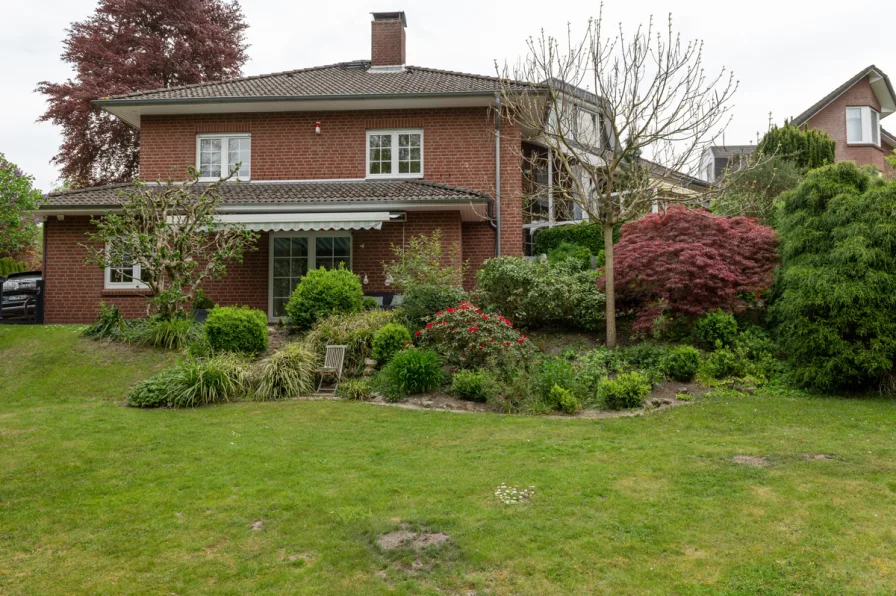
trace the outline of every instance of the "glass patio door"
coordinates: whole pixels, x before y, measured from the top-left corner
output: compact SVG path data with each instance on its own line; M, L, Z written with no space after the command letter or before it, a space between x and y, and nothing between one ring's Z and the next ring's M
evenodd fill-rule
M285 315L285 307L292 293L302 278L309 270L321 267L332 270L342 264L351 269L352 239L350 235L311 235L307 233L303 235L297 234L286 234L273 236L271 271L272 280L271 287L271 314L275 319Z

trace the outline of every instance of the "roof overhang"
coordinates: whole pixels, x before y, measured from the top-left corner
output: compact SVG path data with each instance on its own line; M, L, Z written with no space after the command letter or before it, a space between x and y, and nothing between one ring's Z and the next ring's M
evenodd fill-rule
M139 129L142 116L241 113L323 111L381 110L392 109L457 108L495 105L496 93L489 91L477 92L439 94L355 95L343 95L296 97L272 96L244 98L226 97L217 98L137 99L94 99L93 104Z
M880 103L881 109L880 115L881 119L896 111L896 95L887 77L882 72L872 69L869 73L869 81L877 99Z
M440 212L457 211L464 222L474 222L487 220L489 216L489 200L483 199L479 201L448 201L440 200L426 201L422 200L389 202L381 201L341 203L337 202L316 204L224 204L219 209L219 213L236 215L251 214L255 215L268 214L323 214L329 217L344 216L339 214L351 213L355 215L359 213L406 212ZM120 212L120 205L79 206L45 205L32 212L33 216L44 218L55 217L63 220L66 216L100 216L110 213Z
M827 107L863 79L868 78L870 84L881 107L881 119L896 111L896 93L887 75L873 66L863 72L846 82L846 83L806 111L791 120L791 124L801 127L813 117Z

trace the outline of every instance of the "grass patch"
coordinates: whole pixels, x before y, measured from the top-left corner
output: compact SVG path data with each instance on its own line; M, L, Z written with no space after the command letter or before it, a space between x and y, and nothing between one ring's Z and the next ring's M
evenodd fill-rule
M640 417L594 421L415 411L351 402L297 402L241 403L199 409L147 411L119 407L130 385L172 361L168 353L79 339L76 327L0 327L0 593L371 593L398 592L774 594L888 593L896 581L896 531L890 521L896 511L896 402L882 399L850 400L758 391L750 396L721 393L690 405ZM448 547L426 550L418 565L416 554L383 555L377 537L406 528L451 536ZM507 505L494 494L500 486L536 487L530 499ZM768 458L766 467L743 465L731 460L739 455ZM827 454L831 459L805 458L805 454Z

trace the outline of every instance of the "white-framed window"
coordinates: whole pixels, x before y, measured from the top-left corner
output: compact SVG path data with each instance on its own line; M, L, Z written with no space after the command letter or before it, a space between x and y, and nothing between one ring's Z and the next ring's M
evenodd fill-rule
M852 144L872 144L880 147L880 137L879 112L868 106L862 106L858 107L846 107L847 143Z
M367 132L367 178L395 178L400 177L417 178L423 176L423 129L399 129L397 130L371 130Z
M279 232L270 234L269 281L269 311L271 319L276 319L285 315L285 306L302 277L310 270L319 268L334 269L343 263L350 271L352 267L352 238L350 232Z
M104 285L105 289L134 289L147 288L146 284L142 282L142 273L140 264L134 264L127 256L123 256L114 266L106 267L104 274ZM109 248L107 244L106 250L108 255Z
M200 173L200 181L215 181L229 174L233 168L240 164L239 170L233 177L238 180L249 181L251 172L251 137L247 132L239 134L203 134L197 135L196 158L197 168Z

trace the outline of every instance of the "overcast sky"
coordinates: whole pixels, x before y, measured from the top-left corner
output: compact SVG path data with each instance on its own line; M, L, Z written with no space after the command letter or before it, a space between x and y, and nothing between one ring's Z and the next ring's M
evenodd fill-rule
M734 99L734 120L724 136L727 144L749 143L767 126L769 111L777 123L799 113L867 65L873 64L896 77L896 45L893 32L896 2L881 0L858 3L794 0L727 2L696 0L607 0L604 17L630 30L653 15L663 20L671 11L676 27L684 39L704 39L707 69L732 68L741 85ZM241 0L248 24L249 60L243 71L247 76L370 57L370 11L404 10L407 14L407 59L409 64L492 75L495 60L512 62L525 53L525 39L543 29L549 34L564 35L568 22L579 28L599 9L597 1L455 0L443 2L399 0L373 1ZM0 35L2 110L0 117L0 152L36 178L39 189L52 190L59 174L49 162L59 147L58 130L50 124L34 122L45 109L43 97L33 92L39 80L62 81L72 73L59 58L66 27L92 13L97 0L8 0L4 4L5 27Z

